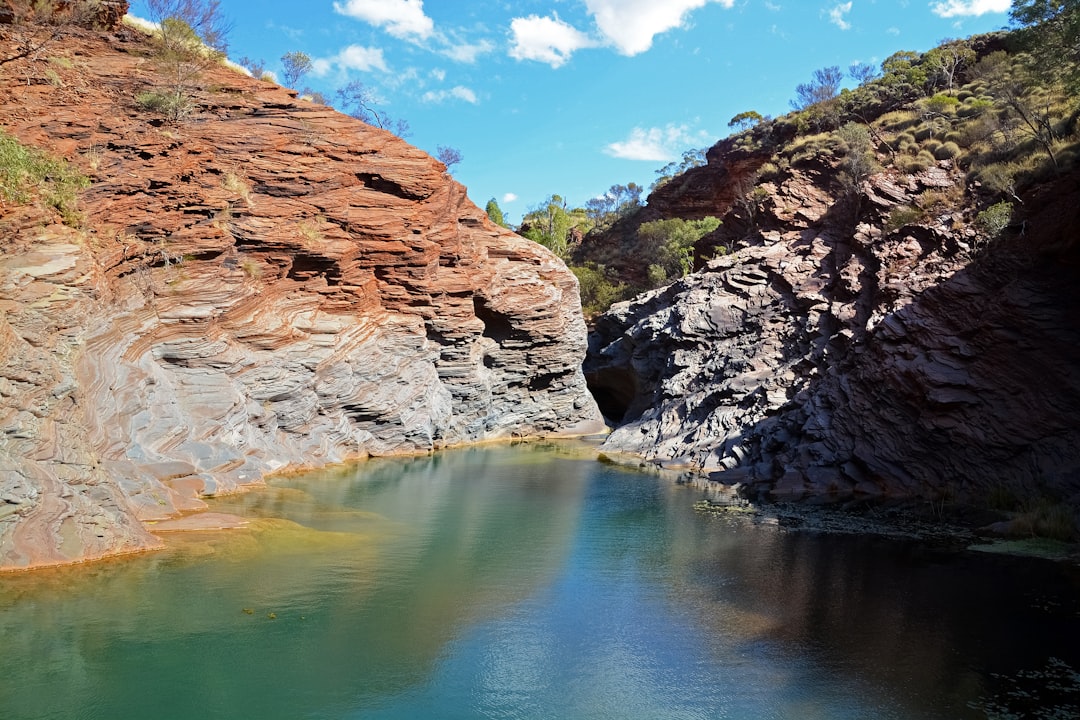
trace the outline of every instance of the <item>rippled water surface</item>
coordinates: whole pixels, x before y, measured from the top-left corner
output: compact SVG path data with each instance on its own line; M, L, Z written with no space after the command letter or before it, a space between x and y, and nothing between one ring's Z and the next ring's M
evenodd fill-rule
M248 530L174 536L167 552L54 571L0 577L0 718L261 718L935 718L1070 715L1080 704L1074 668L1080 667L1077 576L1068 566L979 554L934 551L916 543L792 532L752 517L709 517L692 510L698 492L659 478L601 464L562 445L457 451L408 461L374 461L346 471L280 480L267 490L216 502L214 509L255 518Z

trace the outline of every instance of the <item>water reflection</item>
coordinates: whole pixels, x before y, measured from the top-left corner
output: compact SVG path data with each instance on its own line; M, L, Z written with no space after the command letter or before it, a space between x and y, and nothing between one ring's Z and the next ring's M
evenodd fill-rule
M596 463L567 449L535 447L459 451L405 461L377 461L319 476L281 480L268 490L216 501L213 509L254 518L249 529L174 537L168 553L0 579L0 718L424 717L729 718L921 718L986 717L970 705L995 693L995 675L1043 667L1051 656L1080 668L1071 638L1079 636L1077 576L1056 565L936 551L914 543L793 533L742 517L707 517L692 511L697 492L657 478Z

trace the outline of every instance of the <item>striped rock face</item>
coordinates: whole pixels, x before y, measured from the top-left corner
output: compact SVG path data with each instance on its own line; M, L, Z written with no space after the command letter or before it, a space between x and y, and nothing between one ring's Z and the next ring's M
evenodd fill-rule
M604 427L580 370L587 343L574 276L545 248L492 225L440 163L388 133L221 66L205 71L191 90L195 113L180 124L165 122L132 99L160 79L144 37L124 27L108 34L72 29L51 52L70 58L70 64L25 59L9 64L0 80L0 129L24 142L66 159L93 181L80 200L82 227L68 227L43 206L7 204L0 209L0 568L15 568L82 560L149 548L159 543L144 524L204 506L201 497L260 483L267 473L377 455L427 452L440 447L524 435L580 434ZM14 37L0 30L0 49Z

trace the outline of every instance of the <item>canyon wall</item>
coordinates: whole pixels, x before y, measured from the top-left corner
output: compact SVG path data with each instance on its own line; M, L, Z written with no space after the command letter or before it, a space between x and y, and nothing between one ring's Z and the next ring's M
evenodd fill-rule
M973 228L970 209L937 207L909 225L889 226L892 209L913 206L928 193L962 194L965 175L948 160L915 175L889 170L873 176L855 195L844 189L828 160L808 160L761 181L753 204L740 201L766 157L755 159L726 142L711 149L708 165L691 171L652 196L647 217L723 216L724 226L706 243L734 249L682 280L615 307L596 321L585 371L605 413L619 425L604 445L609 452L634 454L667 466L696 468L752 494L955 498L978 501L994 492L1080 500L1080 295L1076 283L1080 206L1076 174L1068 174L1024 198L1024 218L992 243Z
M65 224L46 206L6 203L0 210L0 569L83 560L155 547L152 523L204 505L201 498L260 483L268 473L378 455L425 452L441 447L517 436L587 433L604 427L580 370L587 343L575 278L548 250L491 224L439 162L390 134L225 67L210 68L191 89L192 114L170 123L135 98L158 87L160 71L142 34L119 26L108 33L68 27L46 54L8 62L0 79L0 128L24 143L68 160L92 180L80 197L81 220ZM0 28L0 47L15 42L14 30Z

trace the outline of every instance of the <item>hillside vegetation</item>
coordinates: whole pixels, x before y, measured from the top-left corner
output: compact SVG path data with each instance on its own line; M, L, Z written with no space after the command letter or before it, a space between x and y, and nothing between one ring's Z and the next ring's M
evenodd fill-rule
M704 166L689 153L674 175L664 173L644 206L634 196L603 211L567 208L556 195L527 217L520 232L560 253L579 277L585 311L594 315L616 302L665 284L738 247L764 242L759 220L771 191L797 172L813 178L850 214L851 227L868 222L885 234L945 221L972 257L1003 237L1023 235L1025 216L1023 197L1036 186L1075 169L1080 148L1078 113L1080 10L1072 3L1025 0L1014 3L1011 16L1017 29L945 42L927 53L896 52L877 68L853 66L848 75L860 83L852 89L839 89L844 76L838 68L824 68L797 89L792 113L773 119L748 110L731 119L736 132L710 149ZM904 177L932 171L948 177L910 203L879 213L867 197L868 179L885 175L902 184ZM726 176L721 196L707 196L701 178L718 173Z

